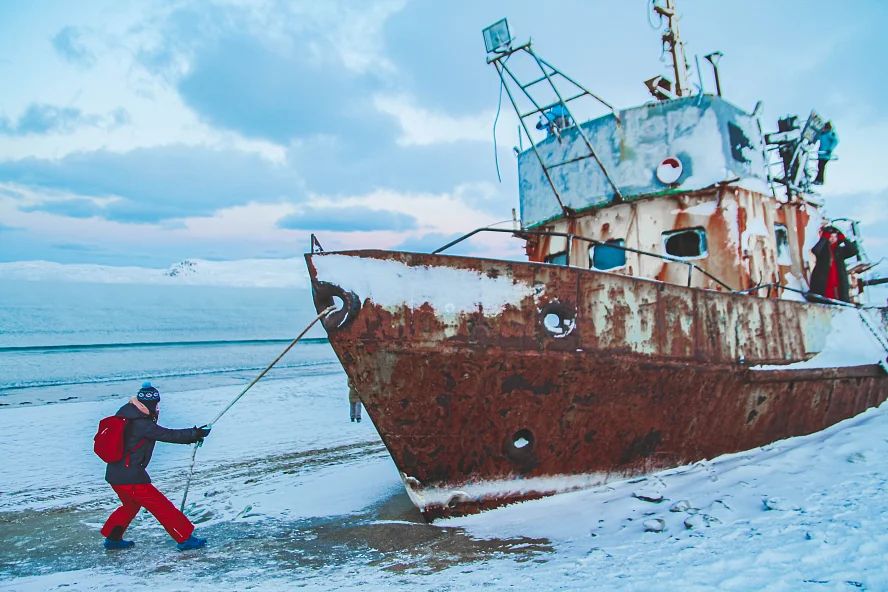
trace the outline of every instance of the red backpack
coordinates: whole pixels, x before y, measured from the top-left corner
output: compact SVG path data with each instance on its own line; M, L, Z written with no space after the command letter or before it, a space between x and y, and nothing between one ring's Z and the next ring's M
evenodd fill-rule
M115 415L104 418L100 421L96 435L94 437L94 451L104 462L109 463L119 462L124 456L124 431L128 419L122 416ZM145 440L141 440L134 448L127 452L127 461L126 465L129 466L129 454L144 444Z

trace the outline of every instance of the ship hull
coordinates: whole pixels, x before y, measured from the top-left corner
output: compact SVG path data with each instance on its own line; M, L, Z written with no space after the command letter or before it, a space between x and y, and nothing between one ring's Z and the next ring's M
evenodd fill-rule
M345 306L325 323L330 340L404 480L409 495L427 519L467 514L509 503L641 475L814 432L882 403L888 396L888 380L878 357L837 368L798 367L827 346L836 315L849 313L834 307L704 291L598 272L558 266L376 251L307 256L318 310L341 298Z

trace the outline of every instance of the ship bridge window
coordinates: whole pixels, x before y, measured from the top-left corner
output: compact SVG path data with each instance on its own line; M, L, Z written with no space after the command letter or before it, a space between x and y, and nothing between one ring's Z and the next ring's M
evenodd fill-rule
M626 251L621 248L625 246L625 240L621 239L606 240L604 244L591 246L589 249L590 268L605 271L620 268L626 266Z
M545 263L556 265L568 265L568 257L567 252L562 252L549 255L545 258Z
M775 224L775 235L777 251L777 263L780 265L791 265L792 262L790 253L787 226L780 224Z
M700 228L691 228L682 230L663 233L663 249L665 253L676 258L687 259L694 259L706 257L708 253L707 248L706 234L704 229Z

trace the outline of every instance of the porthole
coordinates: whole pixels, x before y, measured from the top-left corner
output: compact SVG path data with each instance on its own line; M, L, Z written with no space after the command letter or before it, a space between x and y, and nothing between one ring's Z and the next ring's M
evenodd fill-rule
M528 429L524 428L515 432L510 438L506 448L506 454L511 460L518 461L523 461L529 458L533 453L535 445L535 439L533 433Z
M559 302L550 302L543 307L540 311L540 322L547 333L556 338L562 338L570 334L574 329L576 322L576 314L574 309Z

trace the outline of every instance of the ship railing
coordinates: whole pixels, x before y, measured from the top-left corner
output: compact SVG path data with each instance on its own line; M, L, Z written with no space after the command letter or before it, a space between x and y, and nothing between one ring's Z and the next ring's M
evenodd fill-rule
M768 289L768 297L772 296L772 290L777 289L781 289L797 293L801 295L811 302L855 308L860 308L856 304L828 298L808 291L783 285L778 282L756 286L745 290L737 291L736 294L749 294L764 289Z
M481 232L509 233L521 238L532 236L546 236L567 238L570 244L575 240L579 240L595 246L603 246L640 255L652 257L669 262L687 266L688 272L687 286L691 286L695 269L699 272L732 293L738 293L733 288L693 262L671 256L641 250L602 241L575 234L549 231L519 230L484 227L476 229L462 236L432 252L432 254L438 254L463 241Z
M656 258L673 263L686 265L688 269L688 277L687 286L691 287L693 276L695 270L712 280L733 294L749 294L764 289L768 289L768 297L771 297L772 290L786 290L800 294L807 300L812 302L857 308L858 305L828 298L799 289L776 283L765 284L742 290L735 290L727 284L693 262L670 256L618 245L570 233L550 231L521 230L485 227L476 229L435 250L430 254L439 254L481 232L508 233L520 238L526 238L530 236L547 236L567 238L569 242L575 240L579 240L597 246L603 246L628 252Z

